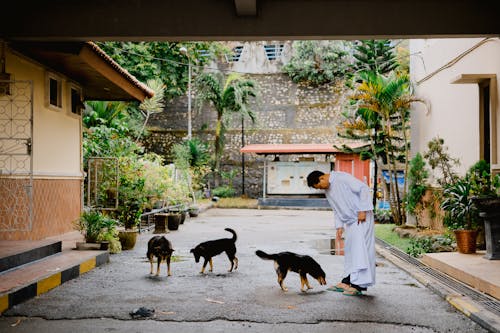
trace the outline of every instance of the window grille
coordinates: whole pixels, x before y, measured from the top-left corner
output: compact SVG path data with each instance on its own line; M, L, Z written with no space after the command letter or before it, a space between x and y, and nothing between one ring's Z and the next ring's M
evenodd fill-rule
M266 54L268 60L275 60L281 56L283 52L284 46L283 44L273 44L269 45L264 45L264 47Z
M243 46L237 46L233 48L233 54L231 55L226 55L226 60L229 62L235 62L239 61L241 54L243 50Z

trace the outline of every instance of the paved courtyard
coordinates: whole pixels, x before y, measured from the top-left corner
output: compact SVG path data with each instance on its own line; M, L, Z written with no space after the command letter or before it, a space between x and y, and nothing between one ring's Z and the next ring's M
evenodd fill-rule
M111 256L111 262L64 284L51 291L8 310L0 320L0 332L100 332L116 330L122 332L163 332L171 329L184 332L223 332L231 330L254 332L270 331L277 332L407 332L485 332L481 327L453 309L450 305L407 274L383 258L377 256L377 284L361 297L351 297L328 291L313 279L309 281L314 288L306 293L300 292L300 280L298 274L290 273L284 281L290 290L285 293L278 286L272 262L262 260L255 255L255 250L260 249L266 252L290 251L313 256L325 270L328 286L340 280L343 267L343 257L330 254L331 238L335 235L330 211L209 209L198 217L187 220L180 228L165 235L173 244L177 261L172 263L172 277L166 277L166 264L162 264L161 277L149 276L149 263L146 258L146 245L152 233L141 234L134 249ZM225 227L232 227L238 234L237 244L239 263L239 269L228 274L229 262L225 254L214 258L214 272L200 275L201 262L196 264L189 250L201 241L230 236ZM145 320L133 319L129 313L140 307L155 309L154 317Z

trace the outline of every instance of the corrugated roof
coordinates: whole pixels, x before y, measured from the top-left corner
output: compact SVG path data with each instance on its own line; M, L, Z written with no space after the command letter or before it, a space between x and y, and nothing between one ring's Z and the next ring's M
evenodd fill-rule
M312 153L329 153L327 154L341 152L331 144L249 144L240 149L240 152L245 153L268 154L289 154Z

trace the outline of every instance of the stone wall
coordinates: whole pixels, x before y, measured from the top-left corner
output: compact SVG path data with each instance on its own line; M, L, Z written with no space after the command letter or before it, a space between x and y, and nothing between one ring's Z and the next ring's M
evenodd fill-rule
M339 142L336 128L342 119L341 115L347 96L343 82L317 87L294 84L286 74L255 74L247 76L258 84L260 97L252 106L257 121L253 124L248 118L244 122L244 144L334 143ZM164 112L153 115L148 124L151 134L145 143L146 149L165 156L167 160L171 160L170 148L173 144L182 140L187 134L187 97L177 99L167 106ZM222 164L224 169L237 168L239 172L233 181L238 193L241 193L241 183L242 157L239 151L242 145L242 128L241 117L235 116L229 123L226 139L226 147ZM195 101L196 93L193 92L192 126L193 136L208 142L212 148L216 113L210 106L197 107ZM245 194L251 197L259 197L262 193L263 157L248 153L245 157ZM298 156L288 156L280 160L295 159Z

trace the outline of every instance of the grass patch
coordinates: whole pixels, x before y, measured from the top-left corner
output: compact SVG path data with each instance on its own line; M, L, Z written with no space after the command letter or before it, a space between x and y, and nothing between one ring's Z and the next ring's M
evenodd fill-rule
M243 198L237 197L233 197L235 198L220 198L219 201L218 201L214 203L214 207L221 208L227 208L252 209L256 209L258 206L258 200L256 199Z
M384 241L406 253L407 250L410 246L410 238L402 238L396 233L393 230L396 225L394 224L375 224L375 237L376 237Z

